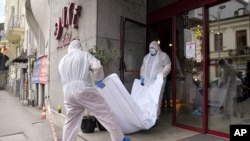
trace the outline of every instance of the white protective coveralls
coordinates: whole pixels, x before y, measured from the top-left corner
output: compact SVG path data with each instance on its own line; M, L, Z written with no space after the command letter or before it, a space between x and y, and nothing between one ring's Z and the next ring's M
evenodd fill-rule
M103 79L103 69L99 61L94 56L87 52L82 51L82 47L80 41L74 39L70 44L68 48L68 53L60 60L58 69L63 85L64 99L64 103L66 110L66 119L65 124L63 130L63 137L62 141L75 141L77 136L78 131L83 117L83 113L85 109L89 110L107 130L110 134L112 141L123 141L124 135L121 128L117 122L117 119L113 115L112 111L104 99L99 93L94 85L93 79L94 80L98 81ZM93 72L93 77L91 76L91 72Z
M224 116L225 118L229 118L229 117L233 116L233 110L234 98L236 97L237 83L236 84L237 73L233 65L227 63L226 60L222 59L217 63L222 67L223 70L220 81L221 89L226 89L226 92L224 104Z
M157 42L156 41L152 41L149 46L149 48L152 47L157 51L155 55L152 55L149 53L144 57L140 72L140 76L144 78L144 82L146 86L152 84L156 79L156 77L158 73L162 73L164 78L163 79L163 83L159 100L158 116L160 115L160 111L161 103L166 82L166 78L169 73L170 73L171 69L171 62L169 57L166 53L161 50Z

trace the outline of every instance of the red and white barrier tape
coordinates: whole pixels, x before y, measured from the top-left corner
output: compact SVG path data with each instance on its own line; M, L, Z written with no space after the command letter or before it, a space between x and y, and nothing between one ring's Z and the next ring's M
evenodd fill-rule
M47 100L47 107L49 116L49 120L52 132L54 140L55 141L59 140L57 138L57 137L54 124L53 121L51 112L50 105L48 98L49 97L44 98Z

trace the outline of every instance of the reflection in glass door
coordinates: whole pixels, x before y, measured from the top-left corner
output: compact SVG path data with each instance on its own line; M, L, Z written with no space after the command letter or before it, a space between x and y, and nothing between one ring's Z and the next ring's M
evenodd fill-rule
M250 79L250 65L249 58L250 60L249 35L249 12L247 9L249 1L237 1L231 0L231 1L213 6L208 9L209 43L209 70L208 101L208 129L214 131L229 135L229 128L231 124L250 124L250 101L249 97Z
M176 86L175 84L176 102L176 123L182 125L188 126L198 130L202 129L202 118L204 113L203 110L203 69L202 71L203 65L203 56L202 51L203 53L202 36L202 8L197 8L178 15L177 14L176 21L176 30L177 28L176 37L176 59L175 63L176 68L175 77Z

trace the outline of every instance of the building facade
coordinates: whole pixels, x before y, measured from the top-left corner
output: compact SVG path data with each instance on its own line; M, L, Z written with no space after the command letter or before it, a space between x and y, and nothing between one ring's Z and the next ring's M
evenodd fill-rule
M26 43L24 40L25 36L24 32L25 28L25 23L26 25L24 14L25 16L25 10L24 5L25 1L6 1L5 12L5 23L3 35L1 41L1 53L5 57L7 61L3 61L5 62L5 67L8 67L7 78L6 89L14 95L20 97L21 102L27 104L28 102L26 97L28 96L28 89L27 85L28 81L27 74L26 68L27 70L27 59L23 56L26 56L27 46L26 48Z
M136 19L143 23L146 23L146 1L112 1L103 2L95 0L93 1L84 1L78 0L74 1L64 1L59 3L58 1L40 1L26 0L25 4L26 14L26 19L30 32L27 36L29 51L35 53L29 55L28 60L30 68L29 69L30 74L29 77L29 101L34 101L34 105L41 107L43 103L46 103L46 97L49 97L53 115L54 114L56 125L62 127L64 123L64 118L65 110L63 106L63 101L62 86L58 77L58 63L62 56L66 54L68 45L73 38L79 38L85 50L96 49L96 48L115 51L119 57L120 43L120 27L121 17L125 15L132 19ZM105 67L105 74L106 76L114 72L119 73L119 70L117 66L120 62L118 57L118 61L113 61L109 63L109 67ZM58 107L62 107L62 114L57 112ZM44 4L44 7L39 6ZM41 13L40 11L47 11Z

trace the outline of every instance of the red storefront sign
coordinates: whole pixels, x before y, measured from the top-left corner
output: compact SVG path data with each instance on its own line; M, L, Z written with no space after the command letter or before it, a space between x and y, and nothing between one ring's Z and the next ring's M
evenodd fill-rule
M82 6L77 5L74 3L70 3L68 7L64 7L62 10L62 17L58 17L57 22L55 24L54 36L56 40L60 40L63 32L63 28L65 27L69 27L67 26L70 25L75 29L78 29L78 23L81 11Z

